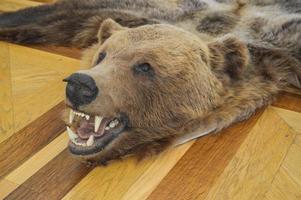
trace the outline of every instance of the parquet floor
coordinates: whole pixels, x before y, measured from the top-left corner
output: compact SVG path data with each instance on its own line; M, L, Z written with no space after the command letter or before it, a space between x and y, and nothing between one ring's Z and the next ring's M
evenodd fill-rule
M228 200L260 199L273 200L301 200L301 94L283 93L273 105L259 111L247 121L236 124L216 135L210 135L170 150L156 157L147 159L139 162L132 158L121 161L115 162L107 167L87 168L69 155L67 149L67 136L64 125L60 120L60 112L64 107L64 84L61 79L79 68L79 50L50 47L26 47L0 42L0 199L4 198L10 200L23 199L74 199L127 200L190 200L194 199L219 200L223 199ZM35 1L23 0L0 0L0 11L6 11L39 4L48 0Z

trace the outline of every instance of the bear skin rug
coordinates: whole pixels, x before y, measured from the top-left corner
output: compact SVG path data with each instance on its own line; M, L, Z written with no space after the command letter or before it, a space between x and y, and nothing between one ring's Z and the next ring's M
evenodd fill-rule
M222 0L168 0L60 0L54 3L0 14L0 40L21 44L56 45L83 48L82 69L66 78L66 124L70 139L69 146L70 152L77 157L92 164L105 164L109 161L134 154L139 158L159 153L170 146L181 143L204 134L217 132L233 123L247 119L259 108L270 104L279 92L291 86L301 89L301 1L269 0L232 1Z

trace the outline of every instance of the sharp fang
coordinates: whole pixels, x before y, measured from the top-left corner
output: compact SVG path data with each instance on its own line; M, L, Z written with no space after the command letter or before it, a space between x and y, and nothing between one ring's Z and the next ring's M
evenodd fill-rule
M69 120L70 125L73 121L75 114L73 110L70 110L69 119Z
M89 115L85 115L86 120L89 120L90 118L90 116Z
M115 126L119 124L119 122L116 118L115 122Z
M74 140L75 142L78 137L68 126L67 126L67 132L70 139L70 140L74 142Z
M92 146L94 142L94 137L92 134L87 141L86 144L88 146Z
M109 125L110 128L114 128L115 127L115 123L113 122L112 121Z
M118 123L118 120L113 120L115 121L110 122L109 127L112 128L114 128L117 124L118 126L119 121Z
M107 126L106 125L105 130L109 130L110 128L111 127Z
M94 132L97 132L101 123L101 122L103 118L99 116L95 116L95 123Z

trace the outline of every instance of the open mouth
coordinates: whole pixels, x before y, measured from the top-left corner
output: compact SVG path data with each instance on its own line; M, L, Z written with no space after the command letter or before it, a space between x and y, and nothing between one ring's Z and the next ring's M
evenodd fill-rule
M115 117L104 117L97 115L91 115L77 111L71 109L69 115L69 122L67 125L67 131L70 139L69 144L69 149L72 154L79 155L89 155L94 154L99 152L120 134L124 131L127 125L127 119L124 115L120 114Z

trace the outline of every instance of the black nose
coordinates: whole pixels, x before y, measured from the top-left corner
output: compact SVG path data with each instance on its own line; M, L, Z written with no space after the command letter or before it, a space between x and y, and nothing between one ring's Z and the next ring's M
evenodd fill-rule
M98 89L95 82L93 78L85 74L77 73L75 73L63 80L68 83L67 84L66 91L66 95L68 99L73 105L73 106L77 108L78 106L91 103L96 97L98 93Z

